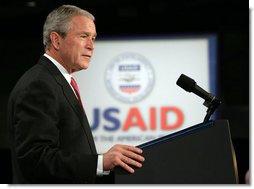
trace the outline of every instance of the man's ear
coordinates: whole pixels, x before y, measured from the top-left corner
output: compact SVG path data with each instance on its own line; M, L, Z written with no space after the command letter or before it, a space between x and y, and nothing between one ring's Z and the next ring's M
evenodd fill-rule
M52 46L55 50L59 50L60 49L60 45L61 37L57 32L51 32L50 35L51 42Z

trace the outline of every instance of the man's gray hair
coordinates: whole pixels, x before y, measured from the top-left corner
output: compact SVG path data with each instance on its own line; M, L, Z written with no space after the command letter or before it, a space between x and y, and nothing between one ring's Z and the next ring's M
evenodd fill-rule
M64 38L70 28L70 22L73 16L85 16L89 18L94 21L95 21L95 19L93 15L87 11L75 6L71 5L62 5L51 12L47 17L43 27L43 42L45 50L49 50L51 43L50 36L51 32L56 32L62 36Z

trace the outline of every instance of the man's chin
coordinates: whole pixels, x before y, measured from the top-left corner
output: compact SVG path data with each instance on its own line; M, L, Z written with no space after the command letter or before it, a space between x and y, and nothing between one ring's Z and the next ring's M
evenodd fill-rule
M88 69L89 65L84 65L84 67L83 65L81 69L85 70Z
M86 65L82 65L82 67L80 67L77 71L89 69L87 68L90 66Z
M84 66L76 69L72 69L72 73L77 72L79 71L88 69L88 66Z

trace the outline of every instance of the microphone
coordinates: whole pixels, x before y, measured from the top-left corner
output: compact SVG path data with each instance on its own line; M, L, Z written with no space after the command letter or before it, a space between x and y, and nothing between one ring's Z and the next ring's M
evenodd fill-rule
M192 92L205 100L206 101L202 104L204 105L207 107L208 107L207 113L204 119L204 122L208 121L210 117L218 106L221 104L221 101L217 99L216 98L215 96L209 93L197 85L195 81L191 78L183 74L181 74L176 83L179 86L185 90L189 92Z
M176 84L188 92L192 92L202 98L206 101L209 102L213 102L211 101L215 100L215 96L207 92L199 86L196 83L193 79L183 74L181 74L181 75L177 81ZM207 105L205 104L204 104L205 106Z

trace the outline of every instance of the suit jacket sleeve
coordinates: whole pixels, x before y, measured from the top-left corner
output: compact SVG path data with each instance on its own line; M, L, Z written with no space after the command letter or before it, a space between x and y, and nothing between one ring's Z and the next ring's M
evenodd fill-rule
M63 102L55 94L56 89L55 89L46 82L40 79L39 81L33 82L27 87L20 92L13 102L12 123L13 127L14 147L14 152L17 157L17 163L23 175L34 182L45 183L93 183L96 177L97 159L97 155L84 150L78 150L73 145L73 148L77 150L71 150L72 141L61 141L65 139L62 135L62 129L61 121L62 117L60 116ZM68 147L65 146L69 143ZM66 118L66 115L62 115Z

